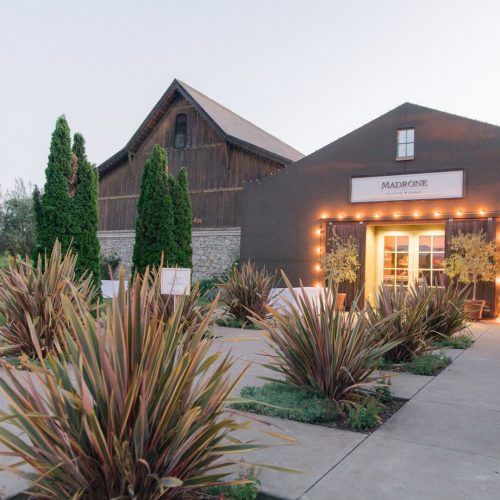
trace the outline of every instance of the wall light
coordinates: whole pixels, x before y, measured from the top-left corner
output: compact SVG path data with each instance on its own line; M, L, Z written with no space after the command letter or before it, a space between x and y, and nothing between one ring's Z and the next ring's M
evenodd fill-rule
M321 229L317 229L316 232L317 235L321 235Z
M463 215L463 211L461 210L457 210L456 214L457 216L461 216Z
M339 220L340 219L343 219L345 217L344 214L343 215L342 213L338 215Z
M360 213L356 214L356 219L361 219L362 215L363 214L358 214Z
M480 209L479 212L480 215L485 215L485 213L486 213L484 209Z
M315 286L316 288L320 288L321 286L321 284L320 283L316 283Z
M438 211L435 211L434 214L434 216L438 217L439 216L442 214Z
M317 247L317 253L321 253L321 247Z
M321 270L321 267L318 263L315 267L316 270L319 271Z
M392 215L396 218L400 217L400 213L398 212L396 212Z
M325 213L324 212L321 216L322 219L326 219L327 218L327 214Z
M378 219L378 217L379 219L381 215L378 213L377 213L373 216Z
M415 211L413 214L414 217L416 217L420 216L420 212L419 211Z

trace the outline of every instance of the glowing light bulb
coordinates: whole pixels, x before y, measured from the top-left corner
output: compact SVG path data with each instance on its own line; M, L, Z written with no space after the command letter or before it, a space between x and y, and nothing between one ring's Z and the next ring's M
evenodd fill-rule
M416 217L420 216L420 212L419 211L415 211L413 214L415 218Z
M343 219L344 217L344 213L343 215L342 213L338 215L339 220L340 219Z
M435 216L437 217L441 215L439 211L435 211L434 213L434 217Z
M316 232L317 235L320 235L321 234L321 230L319 229L317 229Z
M356 218L359 219L361 219L362 215L358 213L357 215L356 213Z
M463 215L463 214L462 210L457 210L456 215L459 216Z
M315 287L318 288L322 287L321 286L320 283L316 283Z
M321 253L321 247L317 247L317 253Z
M399 212L395 212L394 215L395 219L396 218L400 217L400 213Z
M485 210L484 209L480 209L479 213L481 214L479 215L485 215Z
M322 219L326 219L327 218L327 214L325 213L324 212L321 216Z
M318 271L322 270L321 269L321 267L318 263L318 265L316 265L315 269Z
M375 218L378 218L376 219L380 218L380 214L378 213L376 213L375 216Z

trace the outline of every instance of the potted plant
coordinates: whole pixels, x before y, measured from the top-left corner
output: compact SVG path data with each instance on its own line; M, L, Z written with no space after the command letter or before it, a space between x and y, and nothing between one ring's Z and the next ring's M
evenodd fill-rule
M339 284L343 282L352 283L356 281L357 277L357 272L360 266L358 256L358 251L357 246L352 236L346 241L342 240L334 231L332 237L332 251L328 253L320 259L320 265L326 279L329 283L333 283L338 290ZM336 306L342 310L345 306L346 293L337 293Z
M477 285L479 281L488 281L490 282L495 280L495 243L491 241L486 241L486 236L483 231L478 233L464 233L460 232L457 236L452 237L450 243L450 247L453 253L445 261L445 274L451 278L457 278L460 283L472 284L472 300L465 301L465 309L470 320L480 320L485 306L485 300L477 299Z

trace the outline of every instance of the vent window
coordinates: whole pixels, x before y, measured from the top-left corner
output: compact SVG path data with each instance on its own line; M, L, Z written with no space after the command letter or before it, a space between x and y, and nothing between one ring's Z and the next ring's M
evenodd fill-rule
M186 114L180 114L176 116L175 125L175 132L174 147L177 149L182 149L186 147L187 139L187 118Z

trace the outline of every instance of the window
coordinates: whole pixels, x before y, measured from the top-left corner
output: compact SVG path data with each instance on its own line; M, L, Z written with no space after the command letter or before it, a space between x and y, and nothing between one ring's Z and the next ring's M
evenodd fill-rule
M399 235L397 236L384 236L383 272L383 283L390 285L408 285L409 257L409 235Z
M176 116L175 127L175 132L174 147L177 149L181 149L186 147L187 137L187 118L186 114L180 114Z
M444 273L443 273L445 253L445 239L444 235L433 234L435 235L421 235L419 238L419 257L418 272L419 278L426 280L427 284L434 286L444 286Z
M398 130L397 137L397 159L414 159L415 134L415 130L412 128L408 129L402 129Z

